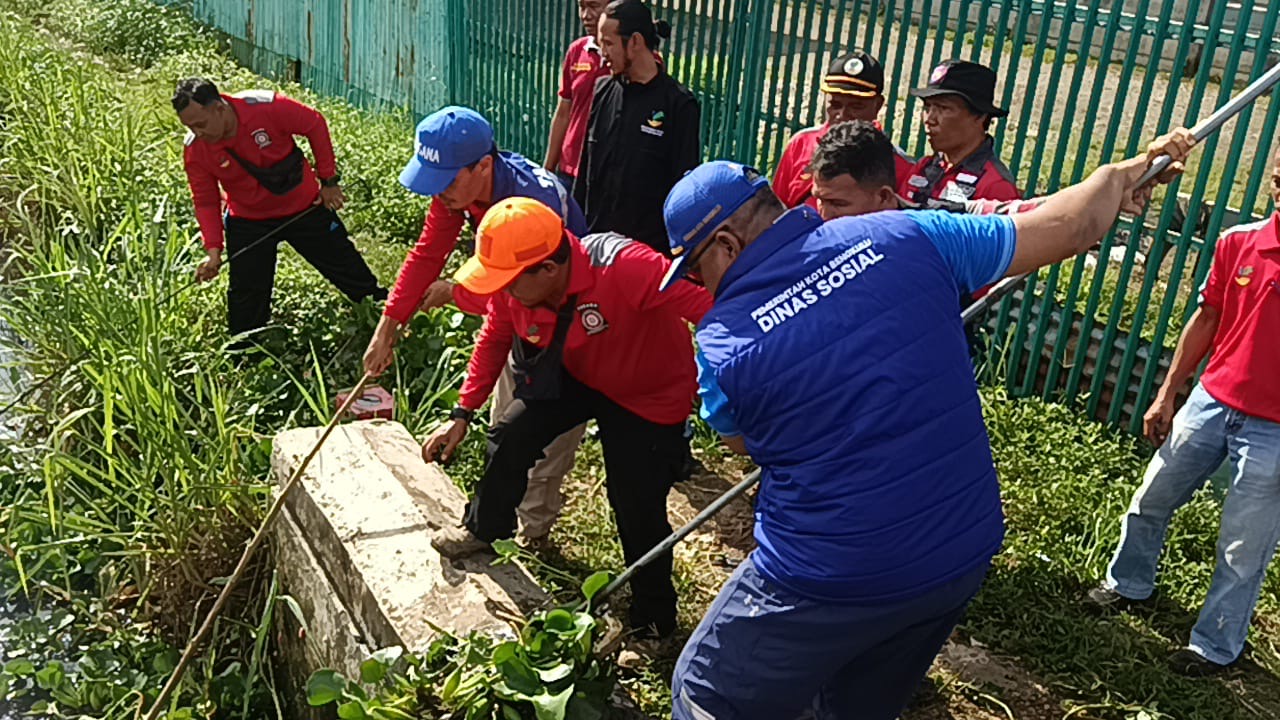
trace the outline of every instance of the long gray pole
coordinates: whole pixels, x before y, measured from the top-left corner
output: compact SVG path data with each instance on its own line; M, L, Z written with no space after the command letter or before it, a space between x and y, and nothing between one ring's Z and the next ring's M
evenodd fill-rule
M1280 83L1280 64L1277 64L1209 116L1190 130L1197 141L1201 142L1262 95ZM994 303L1017 288L1031 273L1027 273L1002 280L983 297L964 311L963 317L966 323L990 308ZM1168 168L1172 161L1168 155L1160 155L1138 181L1137 185L1141 186L1151 181Z

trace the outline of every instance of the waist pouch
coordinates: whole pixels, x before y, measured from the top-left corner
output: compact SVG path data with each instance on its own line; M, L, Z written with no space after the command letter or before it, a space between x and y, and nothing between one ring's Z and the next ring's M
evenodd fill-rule
M294 150L282 160L267 167L258 166L248 162L228 148L226 152L265 188L271 193L278 196L286 195L300 185L303 179L305 158L300 148L295 145Z
M514 398L526 401L559 399L563 369L563 346L576 305L577 295L569 297L557 314L556 325L551 342L546 348L540 348L517 335L512 349L514 384Z

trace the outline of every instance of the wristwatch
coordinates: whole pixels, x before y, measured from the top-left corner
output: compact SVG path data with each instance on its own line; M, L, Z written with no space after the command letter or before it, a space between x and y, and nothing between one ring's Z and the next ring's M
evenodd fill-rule
M475 411L464 408L460 406L455 406L449 414L448 418L451 420L462 420L467 423L469 423L474 419Z
M341 179L341 174L335 173L334 175L328 178L320 178L320 185L323 187L337 187Z

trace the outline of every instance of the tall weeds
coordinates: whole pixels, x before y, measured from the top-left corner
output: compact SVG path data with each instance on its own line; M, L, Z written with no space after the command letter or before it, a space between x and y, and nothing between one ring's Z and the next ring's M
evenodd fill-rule
M199 251L181 167L181 132L167 101L174 78L205 73L229 90L266 85L220 55L217 40L174 12L143 1L56 0L38 5L27 0L0 1L0 238L0 313L25 383L56 373L54 380L19 409L23 435L0 449L0 589L41 618L57 612L66 625L20 624L8 641L24 659L0 669L0 698L41 712L128 717L171 670L172 645L184 642L232 565L266 501L270 437L286 425L326 420L333 391L352 381L377 310L371 304L352 308L314 272L285 253L278 280L276 326L262 336L265 352L252 362L226 353L221 287L187 288ZM267 717L276 714L266 640L276 596L268 573L260 572L240 594L235 611L219 625L202 666L194 669L172 717ZM411 239L424 207L394 185L410 123L402 113L374 116L331 101L322 105L331 121L354 209L347 223L382 238ZM452 314L417 318L397 368L401 409L414 427L452 398L473 325ZM365 247L385 283L403 256L403 245L377 244Z

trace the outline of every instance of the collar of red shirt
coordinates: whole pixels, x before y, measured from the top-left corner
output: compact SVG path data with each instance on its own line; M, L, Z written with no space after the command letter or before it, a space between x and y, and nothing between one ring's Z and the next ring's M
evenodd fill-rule
M580 296L595 287L595 276L592 270L591 259L576 237L566 231L570 244L570 257L568 262L569 278L562 304L568 297L576 295ZM544 306L539 306L532 311L555 312Z
M1259 251L1280 251L1280 208L1274 212L1268 231L1260 234Z
M954 170L963 170L980 177L984 172L986 163L994 157L994 137L987 135L981 145L970 155L954 165L949 164L942 153L936 153L933 158L948 173Z

